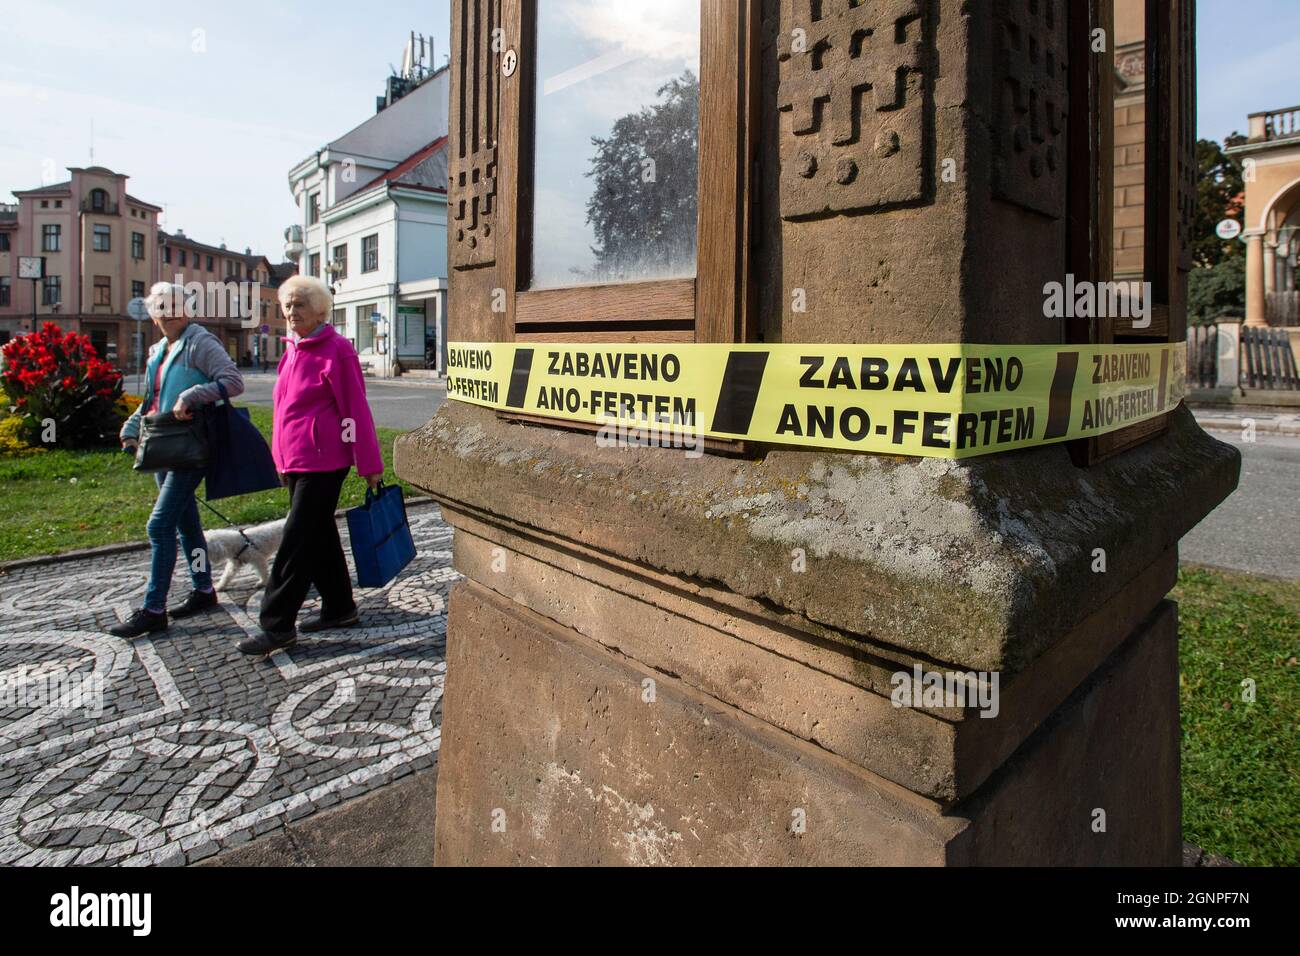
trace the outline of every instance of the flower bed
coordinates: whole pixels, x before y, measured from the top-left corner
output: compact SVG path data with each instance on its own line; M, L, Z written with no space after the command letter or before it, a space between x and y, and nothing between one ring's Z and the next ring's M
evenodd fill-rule
M120 372L99 356L87 336L65 332L53 323L46 323L39 332L13 339L3 347L4 370L0 377L7 398L4 406L10 417L4 431L29 448L87 448L114 444L122 421L123 379Z

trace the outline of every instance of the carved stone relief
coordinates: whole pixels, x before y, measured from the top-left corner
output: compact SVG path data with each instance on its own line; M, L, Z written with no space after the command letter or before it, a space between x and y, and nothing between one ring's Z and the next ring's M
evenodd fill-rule
M1067 27L1063 0L997 0L995 7L995 87L993 193L998 198L1056 218L1064 215L1066 184L1068 85Z
M461 27L453 57L458 92L453 103L455 139L452 148L450 204L452 208L452 264L457 270L486 265L495 261L495 235L498 188L498 138L500 103L499 54L493 51L494 31L501 25L500 0L452 0L462 5Z
M931 122L926 101L925 74L929 62L927 32L927 0L783 0L779 56L779 107L782 112L781 159L781 213L787 219L871 209L927 199L928 181L925 168L926 140Z

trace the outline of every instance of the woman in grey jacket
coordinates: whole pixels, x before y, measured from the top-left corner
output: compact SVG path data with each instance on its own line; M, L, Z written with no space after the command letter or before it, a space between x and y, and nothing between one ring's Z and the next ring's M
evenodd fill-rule
M232 399L245 391L242 376L218 339L200 325L192 324L183 287L162 282L153 287L147 303L152 319L165 337L150 350L143 403L123 426L120 437L124 450L134 450L138 444L142 417L170 410L179 420L189 420L197 408L221 401L220 383ZM108 632L126 639L166 630L169 625L166 601L176 562L178 530L194 589L187 600L171 609L171 618L181 619L209 611L217 605L195 493L206 472L202 469L180 469L155 475L160 491L146 529L153 549L150 579L143 607Z

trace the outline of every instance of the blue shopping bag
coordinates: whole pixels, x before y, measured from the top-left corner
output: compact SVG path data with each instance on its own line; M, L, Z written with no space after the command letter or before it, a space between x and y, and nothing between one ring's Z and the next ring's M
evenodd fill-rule
M367 490L366 503L347 512L347 521L356 570L358 586L362 588L382 588L391 582L414 559L416 552L407 517L401 487L387 486L381 483L376 491Z

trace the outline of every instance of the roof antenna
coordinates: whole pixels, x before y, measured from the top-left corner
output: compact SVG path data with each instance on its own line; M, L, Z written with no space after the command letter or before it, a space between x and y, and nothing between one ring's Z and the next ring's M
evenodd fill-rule
M89 149L90 164L93 168L94 164L94 122L92 117L90 124L90 151Z

